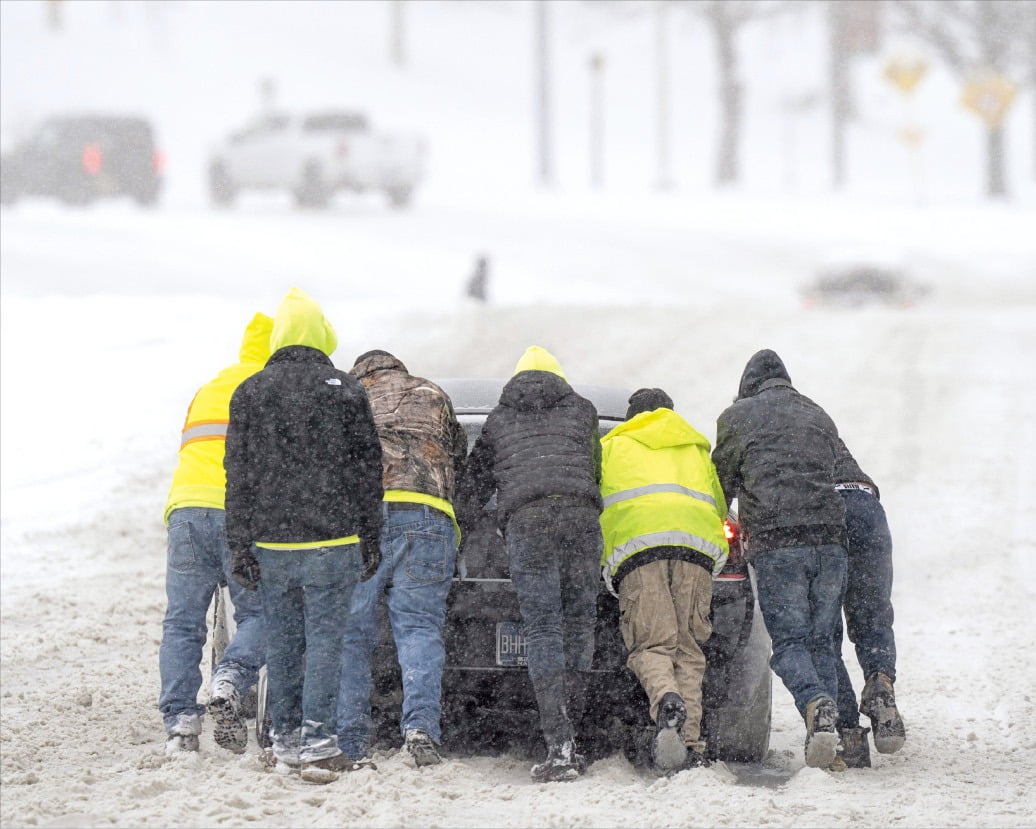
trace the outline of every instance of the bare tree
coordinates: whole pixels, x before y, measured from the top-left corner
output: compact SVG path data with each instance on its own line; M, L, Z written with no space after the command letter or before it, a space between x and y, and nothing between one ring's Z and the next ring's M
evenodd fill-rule
M893 5L901 29L931 46L957 77L964 83L972 82L980 73L991 73L1015 83L1026 81L1036 87L1036 66L1033 19L1036 15L1036 0L942 0L938 4L920 0L895 0ZM987 123L987 194L992 197L1006 196L1004 136L1000 118L988 118Z

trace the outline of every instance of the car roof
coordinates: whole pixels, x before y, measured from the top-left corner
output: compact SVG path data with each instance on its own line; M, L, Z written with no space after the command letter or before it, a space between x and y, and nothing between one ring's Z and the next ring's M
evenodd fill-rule
M435 380L450 397L457 414L472 414L487 413L497 406L502 389L509 379L489 378L445 378ZM597 410L601 420L624 421L631 391L622 388L609 386L588 384L571 384L575 391L592 402Z

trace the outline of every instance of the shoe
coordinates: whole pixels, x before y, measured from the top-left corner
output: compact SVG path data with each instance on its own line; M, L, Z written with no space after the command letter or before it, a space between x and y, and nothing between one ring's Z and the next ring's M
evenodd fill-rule
M842 756L836 754L835 758L826 770L837 773L843 772L847 770L848 766Z
M214 720L214 740L221 747L235 753L242 754L246 750L248 737L248 728L241 711L241 696L235 685L228 680L218 679L213 682L207 710Z
M416 766L419 767L438 764L442 762L442 758L438 752L433 740L428 733L422 730L413 729L406 732L405 741L405 747L414 760Z
M879 753L886 754L893 753L901 749L905 741L905 725L897 708L891 678L884 673L876 672L867 678L861 697L860 712L871 719L875 747Z
M530 775L535 782L555 782L576 780L585 770L587 765L584 757L576 752L574 741L568 740L562 743L549 746L546 760L542 763L536 764L531 768Z
M805 753L805 761L807 766L815 768L828 768L836 758L839 741L839 736L836 728L837 710L835 702L830 697L820 696L807 704L805 715L806 730Z
M302 762L299 767L299 776L306 782L318 784L325 784L333 782L339 779L339 773L352 770L356 762L343 755L339 754L333 756L310 761Z
M712 762L703 753L687 748L686 757L681 767L681 771L697 768L707 768L711 766Z
M867 738L870 728L858 727L838 729L842 745L840 756L847 768L871 768L869 747Z
M656 732L652 746L652 761L661 772L671 772L681 768L686 759L687 751L681 731L687 716L685 704L678 694L670 692L663 696L658 709Z
M197 752L199 749L199 737L196 735L187 735L173 734L168 736L165 746L165 755L172 756L182 753L191 752Z

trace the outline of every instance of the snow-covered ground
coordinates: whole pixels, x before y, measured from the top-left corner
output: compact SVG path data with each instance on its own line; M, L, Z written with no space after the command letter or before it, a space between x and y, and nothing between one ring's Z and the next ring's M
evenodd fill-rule
M40 68L60 50L43 30L43 3L1 3L3 129L30 108L97 102L107 83L124 107L146 106L185 152L170 164L168 195L153 213L119 202L77 211L31 202L0 212L0 822L5 826L1031 826L1036 820L1036 651L1030 638L1036 600L1036 389L1036 200L1019 164L1009 204L979 203L981 161L962 137L958 162L922 207L873 151L867 162L884 171L837 198L818 192L779 195L754 160L742 189L717 195L693 186L694 154L683 155L686 188L658 196L628 177L602 194L571 185L533 193L525 120L532 101L524 85L531 40L526 4L409 4L416 79L387 68L381 4L291 4L159 4L150 18L135 4L68 4L61 62ZM236 757L216 748L207 726L198 755L166 759L159 713L157 651L165 603L163 506L186 405L197 386L235 358L241 329L255 310L270 311L293 283L319 299L340 334L339 367L369 348L388 348L424 376L506 375L529 343L551 348L575 382L666 387L680 411L709 437L752 352L767 346L781 353L798 388L828 409L862 465L880 484L895 540L899 700L910 734L898 755L872 755L874 768L837 775L802 767L803 728L787 693L776 679L769 767L786 782L776 787L741 785L722 766L659 779L636 772L620 755L599 762L576 784L533 785L526 760L460 757L418 772L400 753L324 788L260 771L253 754ZM239 101L253 94L262 38L297 41L303 32L317 44L295 61L271 61L286 95L327 97L327 85L303 81L324 76L334 54L350 83L369 76L380 94L356 99L396 125L408 126L407 99L430 133L438 164L412 210L394 215L376 198L340 199L327 213L300 213L280 197L246 199L234 212L213 212L203 203L201 143L177 117L188 112L217 137L252 109L227 103L234 82ZM830 252L848 247L898 255L934 292L913 309L805 310L796 290ZM490 304L472 305L461 291L478 252L491 255ZM561 30L559 38L580 48L614 36L610 19ZM214 46L234 42L227 28L234 6L278 19L239 27L236 64ZM521 154L518 163L463 143L462 125ZM568 127L562 177L572 177L578 127ZM417 35L433 29L450 54L433 62L431 43ZM558 89L572 91L584 78L570 66ZM115 58L130 55L140 71L126 79ZM799 183L823 177L804 161ZM331 22L348 49L332 52ZM967 130L947 114L944 133ZM625 23L645 38L650 22ZM297 21L276 39L272 24Z

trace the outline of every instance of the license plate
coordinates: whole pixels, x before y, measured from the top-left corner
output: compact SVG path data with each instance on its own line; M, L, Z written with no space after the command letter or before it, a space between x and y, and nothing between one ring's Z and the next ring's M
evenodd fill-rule
M519 622L498 622L496 628L496 664L505 667L520 667L527 666L527 641Z

